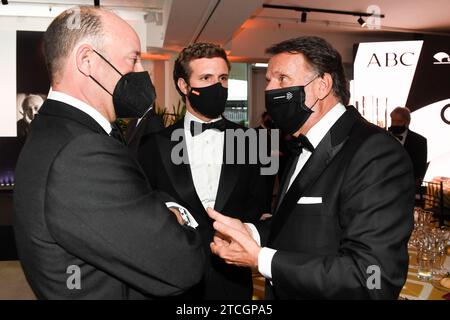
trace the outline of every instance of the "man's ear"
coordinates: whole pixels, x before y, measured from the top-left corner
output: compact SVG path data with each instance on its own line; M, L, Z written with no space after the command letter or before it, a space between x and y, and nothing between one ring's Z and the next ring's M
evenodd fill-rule
M182 78L178 78L178 79L177 83L178 87L184 95L187 95L189 90L188 89L188 85L184 79Z
M83 44L77 49L75 58L78 70L87 77L92 74L91 73L91 61L90 61L93 52L91 47L87 44Z
M326 98L329 95L333 88L333 81L332 76L328 73L323 73L325 74L321 77L319 77L319 94L318 96L320 100L322 100Z

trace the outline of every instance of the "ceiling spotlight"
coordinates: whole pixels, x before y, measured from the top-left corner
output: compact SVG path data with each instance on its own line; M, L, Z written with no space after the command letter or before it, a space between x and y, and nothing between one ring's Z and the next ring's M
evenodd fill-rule
M2 4L3 5L7 5L8 3L8 1L6 0L1 0Z
M305 11L303 11L301 15L301 21L302 23L306 23L307 19L307 12Z
M357 21L361 26L361 27L365 27L367 24L365 20L361 17L359 17Z

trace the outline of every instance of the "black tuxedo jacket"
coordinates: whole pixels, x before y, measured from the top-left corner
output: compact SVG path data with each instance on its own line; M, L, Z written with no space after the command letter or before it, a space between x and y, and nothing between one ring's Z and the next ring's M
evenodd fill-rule
M138 158L153 188L164 191L175 198L177 202L185 206L192 214L199 224L197 228L202 235L205 251L210 256L204 281L191 296L204 299L250 299L252 295L252 282L250 269L237 267L228 265L216 256L211 254L209 245L212 240L214 232L212 225L212 221L207 214L196 192L189 163L174 164L171 158L172 150L179 144L181 140L171 141L171 137L174 131L178 129L182 132L181 143L185 143L184 134L184 117L175 124L158 133L143 137L141 146L138 152ZM214 209L227 215L251 222L257 221L261 215L266 209L264 203L266 177L260 175L260 168L258 164L253 164L223 164L220 178L218 191ZM237 129L242 127L232 122L227 120L227 129ZM227 155L224 142L224 160Z
M14 192L14 225L19 255L26 277L37 297L47 299L120 299L171 296L182 293L201 280L205 258L199 233L190 228L180 226L173 215L164 204L168 196L152 190L137 162L131 158L126 147L107 134L94 119L76 108L57 101L46 100L32 124L31 132L19 158L16 170L16 184ZM80 289L73 289L69 284L76 284L76 267L80 270Z
M137 123L138 119L137 118L130 120L127 127L125 139L126 139L128 147L131 152L133 156L137 156L137 152L140 144L141 139L146 135L163 130L164 128L164 122L161 116L157 115L152 108L148 113L139 123Z
M408 132L405 140L404 147L408 153L410 157L413 164L414 174L415 180L423 180L427 169L427 139L424 137L408 129Z
M274 256L271 264L273 286L267 284L266 297L278 299L393 299L397 297L406 279L408 267L407 243L413 226L414 186L411 162L401 145L389 134L365 121L352 106L346 111L325 136L298 175L289 190L279 203L269 226L258 225L263 241L263 245L278 250Z

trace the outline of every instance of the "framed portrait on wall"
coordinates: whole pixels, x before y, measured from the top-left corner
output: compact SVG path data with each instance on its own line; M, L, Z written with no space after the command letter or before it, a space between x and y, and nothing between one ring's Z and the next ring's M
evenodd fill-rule
M13 187L14 182L14 170L22 147L26 140L30 125L47 96L50 87L50 83L43 52L43 38L44 32L16 31L16 38L16 120L17 132L16 136L0 137L0 148L1 152L0 163L0 187L5 188Z

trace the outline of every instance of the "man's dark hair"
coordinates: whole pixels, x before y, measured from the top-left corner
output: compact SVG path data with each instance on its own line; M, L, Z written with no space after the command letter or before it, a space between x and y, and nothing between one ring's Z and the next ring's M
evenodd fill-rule
M185 80L185 82L189 84L189 80L192 73L189 63L193 60L204 58L213 58L218 57L224 59L227 64L228 70L230 70L231 66L226 54L225 50L219 46L211 43L194 43L181 51L176 60L174 66L173 77L176 89L181 96L185 103L185 97L183 93L178 86L178 79L181 78Z
M81 39L90 38L97 48L101 47L102 23L100 15L98 14L99 10L94 7L86 6L82 6L66 10L56 17L51 23L45 32L43 44L46 63L50 79L53 83L56 74L61 70L63 61L68 56L75 46Z
M333 92L345 106L349 103L350 94L342 63L342 58L338 51L331 46L328 42L321 38L305 36L287 40L274 45L267 49L266 53L273 55L282 53L303 54L307 61L318 75L322 77L326 73L331 75L333 82Z

